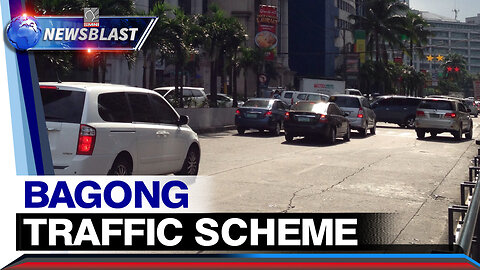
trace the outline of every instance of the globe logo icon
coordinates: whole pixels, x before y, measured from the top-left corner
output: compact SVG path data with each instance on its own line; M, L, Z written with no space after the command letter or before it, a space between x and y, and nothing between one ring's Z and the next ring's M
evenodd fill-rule
M6 30L8 39L12 46L18 50L26 50L31 48L35 46L40 40L42 31L40 27L38 27L38 22L35 18L30 16L23 15L15 18L9 23Z

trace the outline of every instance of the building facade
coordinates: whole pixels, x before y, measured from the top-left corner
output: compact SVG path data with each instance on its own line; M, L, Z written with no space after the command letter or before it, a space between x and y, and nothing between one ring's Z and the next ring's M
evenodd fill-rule
M426 20L429 25L433 35L428 40L428 44L424 50L424 54L436 57L439 55L446 56L451 53L462 55L465 59L467 63L467 68L469 72L475 74L480 73L480 23L474 23L479 19L478 16L470 19L465 22L461 22L448 18L427 12L421 12L422 17ZM428 61L427 58L414 55L414 65L417 70L425 70L429 72L435 77L441 71L440 68L441 63L435 59L432 61Z
M290 36L290 68L297 73L298 77L328 78L333 79L346 79L346 56L353 51L354 39L352 28L354 21L350 19L351 15L357 14L356 0L328 0L324 1L306 0L300 1L290 0L289 24Z

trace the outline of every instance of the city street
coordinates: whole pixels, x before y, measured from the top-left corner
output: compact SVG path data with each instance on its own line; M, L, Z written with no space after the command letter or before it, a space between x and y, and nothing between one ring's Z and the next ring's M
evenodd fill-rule
M468 167L477 150L474 140L464 140L457 142L450 133L444 133L433 139L428 136L423 140L417 140L414 130L403 129L395 125L378 123L377 134L363 139L356 132L352 132L352 140L345 143L339 138L334 146L297 138L291 143L286 143L283 136L275 137L252 130L241 137L234 131L201 135L202 158L200 166L200 175L210 176L213 188L212 210L222 212L372 212L395 213L391 243L404 244L445 244L447 240L447 210L450 205L459 203L460 192L459 184L468 179ZM475 128L474 139L478 137L480 129ZM474 118L474 123L477 128L480 120Z

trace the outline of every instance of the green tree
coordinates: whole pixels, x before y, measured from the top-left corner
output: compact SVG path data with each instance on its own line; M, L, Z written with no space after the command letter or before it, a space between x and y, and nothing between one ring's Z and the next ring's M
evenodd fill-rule
M224 83L226 78L225 59L234 54L238 54L240 50L239 47L245 38L245 31L243 27L236 18L227 17L219 7L215 5L211 5L207 14L199 17L198 23L204 30L203 48L207 52L210 59L210 92L212 96L212 106L217 107L217 78L219 71L221 74L222 86Z
M467 91L469 90L464 88L464 87L469 78L469 75L467 69L467 63L465 59L462 55L456 54L450 54L445 57L445 62L441 65L441 69L444 75L441 79L439 83L439 88L442 93L447 94L450 92L458 92Z
M382 43L387 42L402 47L401 33L405 24L405 16L401 15L409 10L408 6L396 0L367 0L364 4L365 15L352 15L351 18L355 20L355 29L362 29L367 31L368 35L369 44L374 44L375 48L375 61L380 61L381 49Z
M428 38L432 33L428 29L428 23L419 15L411 11L406 13L404 29L402 30L408 38L409 42L409 49L408 53L410 56L410 66L413 66L413 59L414 49L416 50L420 57L424 58L424 54L423 45L428 44Z

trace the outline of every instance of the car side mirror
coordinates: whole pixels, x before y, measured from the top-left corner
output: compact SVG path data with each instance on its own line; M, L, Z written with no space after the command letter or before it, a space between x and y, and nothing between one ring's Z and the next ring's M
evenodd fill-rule
M185 115L181 115L178 121L177 120L177 124L178 126L187 125L189 121L189 117Z
M467 108L467 112L470 113L472 112L471 109Z

